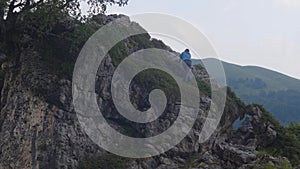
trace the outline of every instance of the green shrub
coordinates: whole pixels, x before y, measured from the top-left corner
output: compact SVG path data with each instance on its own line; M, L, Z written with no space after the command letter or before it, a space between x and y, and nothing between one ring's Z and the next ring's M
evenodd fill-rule
M260 107L263 112L263 119L266 120L270 121L275 127L276 133L277 131L277 136L274 142L267 147L261 147L260 150L264 151L273 156L279 156L286 157L289 159L293 166L295 166L300 165L300 140L299 133L300 129L299 124L296 125L294 124L288 127L284 127L280 125L280 124L271 114L261 107Z
M126 49L125 42L122 41L120 42L116 45L109 51L109 56L110 54L111 60L113 65L116 66L121 63L121 62L124 58L128 56L129 53L128 53Z
M110 155L106 155L98 157L93 157L87 160L79 162L79 164L78 169L123 169L128 168L128 164L130 163L131 159L130 159L109 154Z

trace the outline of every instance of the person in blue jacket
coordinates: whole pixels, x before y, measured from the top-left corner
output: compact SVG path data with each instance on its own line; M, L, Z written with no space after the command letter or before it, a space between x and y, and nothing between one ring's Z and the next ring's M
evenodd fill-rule
M192 64L191 55L189 49L186 49L185 51L180 54L180 60L184 62L185 62L185 63L190 69L192 68ZM187 73L185 77L185 81L188 81L189 79L189 73L188 75L189 71L188 73L189 70L185 70L187 71Z
M186 49L185 51L180 54L180 59L186 63L189 68L191 68L192 64L191 55L189 49Z

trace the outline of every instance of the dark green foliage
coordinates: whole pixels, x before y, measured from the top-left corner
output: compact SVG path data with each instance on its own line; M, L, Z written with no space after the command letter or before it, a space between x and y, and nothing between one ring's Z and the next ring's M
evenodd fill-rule
M300 140L299 133L300 129L299 124L293 124L288 127L283 127L270 113L266 111L263 107L259 106L260 108L263 112L263 120L268 121L270 121L275 127L275 129L277 133L277 137L275 141L267 147L261 147L259 150L264 151L273 156L280 156L287 157L294 166L300 165Z
M262 105L254 104L253 105L249 105L248 107L252 107L254 106L259 107L259 108L263 113L262 119L265 121L269 121L270 122L274 125L275 125L276 130L278 128L283 128L283 126L281 126L281 124L277 121L279 120L275 119L273 115L265 109Z
M271 163L267 163L260 165L256 164L253 169L292 169L292 167L287 163L289 162L284 161L286 162L282 162L282 163L275 166L275 165Z
M128 38L128 39L122 41L115 45L109 52L112 62L113 65L116 66L121 63L123 59L124 59L132 53L136 52L138 50L151 48L155 46L155 43L153 43L150 41L150 37L151 38L149 34L139 34L141 35L136 35Z
M260 119L262 123L270 123L274 125L274 128L277 133L277 136L275 140L266 147L263 147L259 145L258 149L259 151L258 157L263 157L261 156L267 155L277 157L287 157L294 167L295 166L300 165L300 124L292 124L288 127L285 127L280 124L272 115L272 114L265 110L261 105L254 104L252 105L247 105L244 110L245 112L250 111L248 112L252 111L253 107L257 107L263 112L262 115L261 119ZM283 163L282 166L287 166L287 164ZM272 166L263 165L266 167L270 167ZM228 104L232 106L232 103ZM256 167L260 167L262 166L258 166ZM242 110L244 109L239 109Z
M136 77L136 81L134 80L135 82L143 85L143 88L149 88L149 90L151 90L150 88L159 88L167 90L169 94L172 94L179 93L179 90L177 93L176 90L178 87L175 80L169 75L166 73L160 70L154 69L149 69L138 73L140 74Z
M89 19L88 21L84 23L78 22L76 23L76 27L71 31L65 33L64 39L68 40L70 43L70 52L74 54L76 54L80 51L82 47L88 39L89 38L100 28L92 25L92 22L95 22L101 25L103 25L101 21L98 21L94 19Z
M130 159L109 154L110 155L106 155L98 157L91 157L90 159L83 161L79 162L79 164L78 169L123 169L128 168L128 164L130 163L131 159Z
M196 78L197 84L201 95L207 96L211 97L211 85L207 82L203 80L199 79L201 78ZM194 65L193 67L195 71L204 71L206 72L205 68L203 66L199 65Z
M292 132L296 135L297 135L298 138L300 138L300 123L296 124L294 123L292 123L288 126L290 127L287 127L288 130Z
M128 52L125 45L125 42L122 41L120 42L112 48L109 52L110 57L111 57L112 63L115 67L116 66L121 63L124 58L128 56L129 53Z
M245 111L245 113L247 109L249 109L249 107L247 107L245 103L238 97L237 96L231 89L230 87L227 87L227 100L230 104L230 102L237 105L237 106L241 108L240 111Z
M183 167L182 167L183 169L198 168L204 168L205 166L205 164L200 162L198 159L199 157L196 156L198 155L189 155L191 156L187 157L187 159Z
M204 67L199 64L198 65L194 65L194 68L198 70L206 71Z
M180 93L179 88L175 80L171 76L164 72L160 70L154 69L149 69L139 73L133 80L134 84L138 85L144 92L149 94L152 90L157 89L159 89L165 92L167 98L169 103L175 103L176 101L180 101ZM140 99L140 101L144 101L148 100L148 97L144 97L143 99ZM139 104L143 106L143 103Z
M149 34L145 33L145 34L136 35L131 37L131 38L135 43L136 41L135 47L139 49L145 49L154 47L154 43L151 42L150 39L151 38Z
M152 48L165 49L168 47L161 41L156 39L151 39L150 35L146 33L145 34L141 34L129 37L129 38L120 42L113 47L109 52L112 62L113 65L116 66L121 63L123 59L124 59L131 54L139 50Z
M70 18L78 20L83 21L89 17L82 15L81 10L81 2L86 2L90 8L88 15L103 13L105 12L108 5L116 4L122 6L127 4L128 0L59 0L0 0L0 50L4 52L12 57L17 57L21 45L20 40L24 34L35 35L35 37L45 37L51 35L58 35L52 32L52 31L58 22L66 19L70 20Z
M244 100L249 103L253 103L253 102L262 104L267 109L279 120L282 124L287 125L291 122L299 122L300 120L300 92L295 90L281 90L283 91L269 92L262 92L255 94L252 93L240 95L240 97Z
M201 94L205 95L203 96L207 96L211 97L211 88L210 84L200 79L195 79L197 80L197 84Z
M78 55L82 47L87 40L96 30L88 23L83 23L77 22L76 25L78 26L71 31L65 32L57 28L57 29L52 30L54 34L58 36L48 36L37 39L36 45L38 48L44 62L47 68L56 75L60 78L72 79L72 77L74 66ZM65 27L62 24L57 27Z
M151 41L153 45L154 48L161 49L165 49L166 47L166 46L161 40L153 39Z
M283 156L288 158L294 166L296 166L300 164L300 141L299 137L297 137L295 133L292 132L285 128L282 128L278 130L278 135L274 143L268 147L266 148L261 148L263 149L273 156Z
M90 14L96 14L103 13L105 12L108 5L111 5L116 4L120 6L126 5L128 2L128 0L86 0L88 1L82 0L34 0L36 1L28 0L21 0L17 1L13 0L2 0L0 3L0 15L1 19L5 16L7 16L9 20L11 16L11 15L15 14L16 15L23 15L29 12L35 11L40 9L44 10L48 10L49 12L62 11L68 12L69 15L74 16L80 16L81 14L81 9L80 11L81 6L80 2L87 2L90 8L89 13ZM52 13L47 13L50 14Z
M57 35L58 33L52 31L57 28L57 23L58 25L59 21L64 20L68 17L68 13L59 9L55 8L52 7L50 3L46 3L45 5L37 7L35 11L29 11L24 14L26 16L27 20L23 22L27 22L25 23L20 23L21 27L17 29L22 29L26 32L25 33L30 35L34 38L40 38L48 36L52 34L53 35Z
M222 62L226 75L227 83L237 95L239 97L244 101L249 104L256 103L262 104L265 108L273 114L276 119L280 121L283 125L287 125L291 122L300 122L300 80L292 78L282 74L273 71L258 67L250 66L240 66L224 62ZM205 59L205 63L206 62L214 64L218 62L214 59ZM222 77L216 77L216 81L217 79L222 84ZM194 63L197 64L203 63L199 60L195 60Z
M49 68L54 74L61 78L64 78L71 79L74 65L75 64L75 60L73 59L71 54L69 50L70 48L70 43L66 43L65 40L62 40L54 38L49 38L51 39L45 40L42 44L41 42L40 52L42 56L42 60L43 60L46 66L45 69Z
M231 78L230 80L229 78L227 82L230 87L234 89L237 89L245 87L251 89L264 89L268 86L267 85L262 79L258 78L251 79L245 78L246 79L242 78L236 79Z

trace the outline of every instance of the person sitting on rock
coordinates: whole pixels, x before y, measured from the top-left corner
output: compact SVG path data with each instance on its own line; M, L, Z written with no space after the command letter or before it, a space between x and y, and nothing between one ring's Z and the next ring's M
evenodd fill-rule
M190 51L191 50L187 49L185 51L180 54L180 60L182 60L188 67L189 68L188 70L185 71L187 72L184 80L187 81L189 81L189 70L190 68L191 70L192 66L192 63Z

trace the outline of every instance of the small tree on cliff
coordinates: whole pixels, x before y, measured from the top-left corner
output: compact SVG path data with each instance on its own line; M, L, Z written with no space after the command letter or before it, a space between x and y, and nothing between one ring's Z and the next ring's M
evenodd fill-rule
M128 0L0 0L0 51L2 50L10 55L14 54L18 48L18 42L20 37L26 29L33 31L36 33L45 33L51 29L55 23L60 19L67 16L71 16L78 19L81 14L81 3L83 2L87 3L90 9L88 14L93 14L104 13L108 5L116 4L122 6L127 4Z

